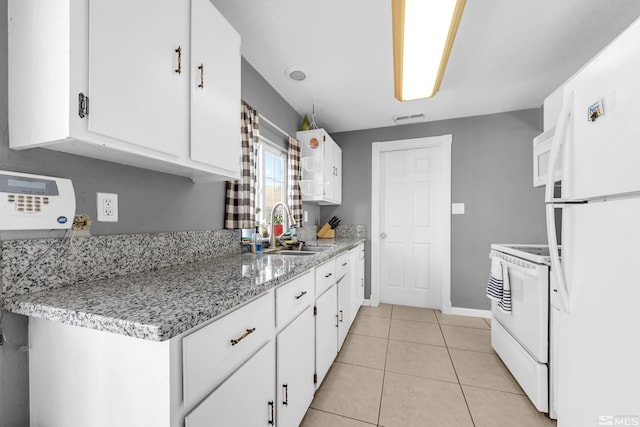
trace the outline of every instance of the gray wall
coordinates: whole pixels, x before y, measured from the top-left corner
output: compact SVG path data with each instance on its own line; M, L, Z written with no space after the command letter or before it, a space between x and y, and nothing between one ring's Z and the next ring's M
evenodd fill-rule
M99 223L94 221L91 231L92 235L222 229L223 225L225 182L193 184L190 179L43 149L21 151L9 150L7 114L7 31L0 32L0 146L0 170L6 170L66 177L73 180L77 201L77 213L85 213L94 219L96 215L96 192L110 192L119 194L119 223ZM5 345L0 348L0 427L19 427L28 425L28 382L27 355ZM242 98L283 129L293 134L302 120L293 108L243 59L242 64ZM27 317L4 313L0 326L7 339L17 345L25 345L27 341ZM1 232L0 240L30 238L51 236L46 232ZM7 23L7 0L0 0L0 22ZM310 213L310 218L317 219L320 209L313 206L304 206Z
M546 243L544 200L543 189L532 187L532 139L541 132L541 110L536 109L410 125L332 134L343 151L343 203L339 207L321 207L321 223L335 215L345 224L367 224L370 239L371 221L371 154L373 142L452 134L452 203L465 202L465 215L452 215L451 228L451 298L453 307L489 309L490 304L484 293L489 270L488 254L491 243ZM371 271L368 257L366 296L370 296L370 279Z

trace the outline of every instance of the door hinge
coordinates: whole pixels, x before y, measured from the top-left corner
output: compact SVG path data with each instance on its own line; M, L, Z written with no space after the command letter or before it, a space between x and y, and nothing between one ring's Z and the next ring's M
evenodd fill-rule
M313 378L314 385L315 384L317 384L317 373L314 373Z
M89 98L82 93L79 93L78 98L78 114L81 119L88 115L89 105Z
M313 315L316 316L317 316L317 306L314 306L313 309Z

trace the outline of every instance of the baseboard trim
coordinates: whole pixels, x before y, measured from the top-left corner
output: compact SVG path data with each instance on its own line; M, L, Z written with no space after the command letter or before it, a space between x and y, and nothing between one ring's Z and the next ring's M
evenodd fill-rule
M371 306L371 301L370 299L367 299L363 300L363 301L361 305L364 306Z
M446 310L445 314L449 314L467 316L476 317L489 318L493 317L490 310L473 309L465 308L452 307Z

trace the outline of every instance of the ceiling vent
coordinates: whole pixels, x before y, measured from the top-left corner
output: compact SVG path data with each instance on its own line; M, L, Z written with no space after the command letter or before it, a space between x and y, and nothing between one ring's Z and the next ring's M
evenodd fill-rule
M426 113L415 113L417 114L405 115L398 115L393 117L395 125L402 125L421 122L424 122L426 118Z
M302 70L296 67L290 67L285 70L285 75L286 75L291 79L295 81L302 81L306 79L307 77L306 73Z

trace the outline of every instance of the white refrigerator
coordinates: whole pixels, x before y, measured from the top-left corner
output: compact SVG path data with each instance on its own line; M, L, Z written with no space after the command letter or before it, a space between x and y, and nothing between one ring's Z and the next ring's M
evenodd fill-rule
M562 198L553 200L554 173L549 173L546 191L548 236L552 254L552 271L554 278L551 288L552 317L556 335L557 411L559 427L615 426L640 426L640 21L636 21L576 74L564 87L563 104L555 132L550 159L550 167L561 171ZM557 254L554 209L562 209L562 260ZM557 164L562 149L562 165Z

